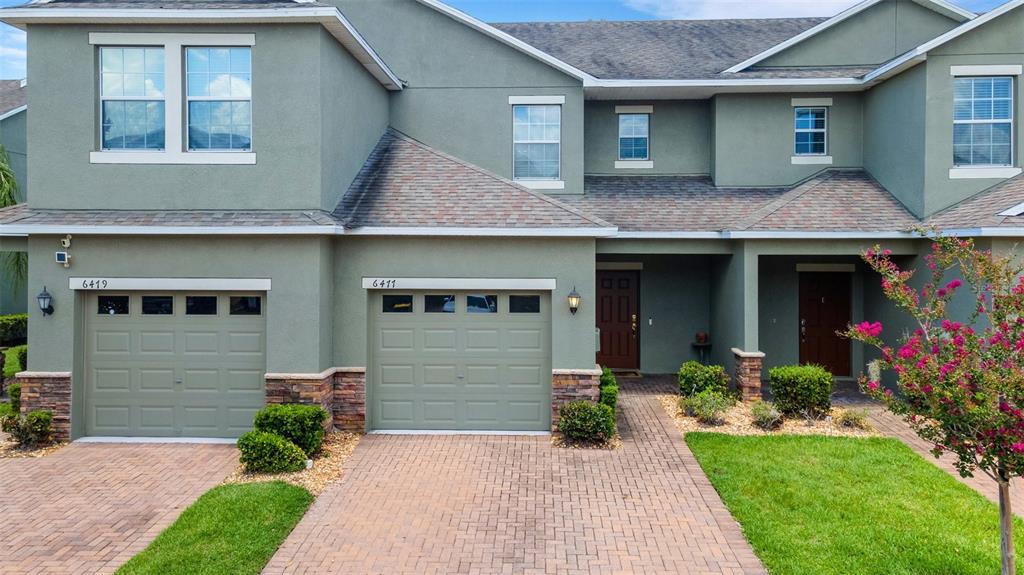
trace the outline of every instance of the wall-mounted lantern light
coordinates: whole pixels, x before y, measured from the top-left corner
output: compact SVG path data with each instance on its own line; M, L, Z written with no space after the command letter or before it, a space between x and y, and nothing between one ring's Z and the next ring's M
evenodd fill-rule
M37 298L40 309L44 316L52 314L54 310L52 303L52 295L47 291L45 285L43 291L38 294Z
M575 285L572 290L568 296L568 303L571 314L575 314L579 308L581 303L582 297L576 290Z

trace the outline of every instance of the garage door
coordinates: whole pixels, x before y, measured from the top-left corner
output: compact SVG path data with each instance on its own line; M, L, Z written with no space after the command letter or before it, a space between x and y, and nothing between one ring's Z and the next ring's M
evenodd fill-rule
M551 417L550 300L548 294L495 292L485 293L371 292L371 366L369 398L371 426L376 429L495 430L549 430Z
M254 413L264 405L265 341L264 295L260 294L176 293L140 293L118 294L92 292L86 295L86 360L84 404L87 435L129 436L237 437L251 428Z

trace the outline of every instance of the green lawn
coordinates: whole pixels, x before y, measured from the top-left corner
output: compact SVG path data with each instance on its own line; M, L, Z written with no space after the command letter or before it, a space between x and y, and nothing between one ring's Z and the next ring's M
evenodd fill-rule
M25 346L14 346L4 350L5 358L3 373L3 377L7 378L11 377L18 372L24 370L18 361L17 352Z
M117 574L149 574L172 575L199 574L222 575L258 574L304 514L314 497L303 488L277 481L215 487L203 495L145 549L118 570Z
M749 541L772 575L874 574L885 575L983 575L999 574L999 535L997 506L895 440L808 436L733 436L710 433L688 433L685 439L726 504L741 525ZM1018 570L1024 568L1024 522L1016 520Z

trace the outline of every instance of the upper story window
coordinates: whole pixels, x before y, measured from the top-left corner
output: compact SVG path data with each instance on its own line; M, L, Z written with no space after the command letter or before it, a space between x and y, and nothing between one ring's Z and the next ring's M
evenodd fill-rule
M646 114L618 114L618 145L619 149L618 156L620 160L649 160L649 124L650 116Z
M525 180L559 180L560 173L561 105L513 105L513 178Z
M100 49L101 135L101 148L106 150L165 149L165 72L164 51L163 47L104 47Z
M1013 80L1009 77L963 77L954 79L954 166L1011 166L1013 162L1012 142L1013 122Z
M189 150L251 150L251 49L247 47L218 48L204 47L188 47L185 51L186 56L187 134Z
M827 155L827 107L794 107L795 145L794 151L796 156L807 155Z

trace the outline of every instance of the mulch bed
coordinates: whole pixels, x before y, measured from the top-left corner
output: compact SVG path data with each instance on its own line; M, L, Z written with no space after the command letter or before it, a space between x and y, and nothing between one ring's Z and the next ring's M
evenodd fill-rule
M323 492L327 487L342 477L343 466L357 445L363 435L346 432L332 432L325 435L321 450L313 459L313 467L296 472L275 474L263 473L247 473L241 463L227 479L223 483L247 483L278 480L303 487L316 496Z
M620 448L622 444L621 440L618 434L609 440L602 442L593 441L591 442L579 442L567 440L561 433L553 433L551 437L551 443L554 447L570 449L591 450L614 450Z
M678 403L680 398L676 395L662 395L657 398L667 413L671 416L675 425L682 433L695 432L713 432L734 435L777 435L781 434L800 435L821 435L855 437L878 437L882 435L873 429L862 429L836 425L833 421L837 416L849 408L833 407L831 411L831 418L824 417L810 420L802 417L785 419L782 425L774 430L768 431L754 425L750 412L750 405L740 402L725 413L724 422L718 425L711 425L698 422L695 418L687 416L680 410Z
M66 445L66 442L57 443L37 448L27 449L19 447L16 442L12 441L9 435L4 433L0 433L0 459L11 458L39 458L54 453Z

